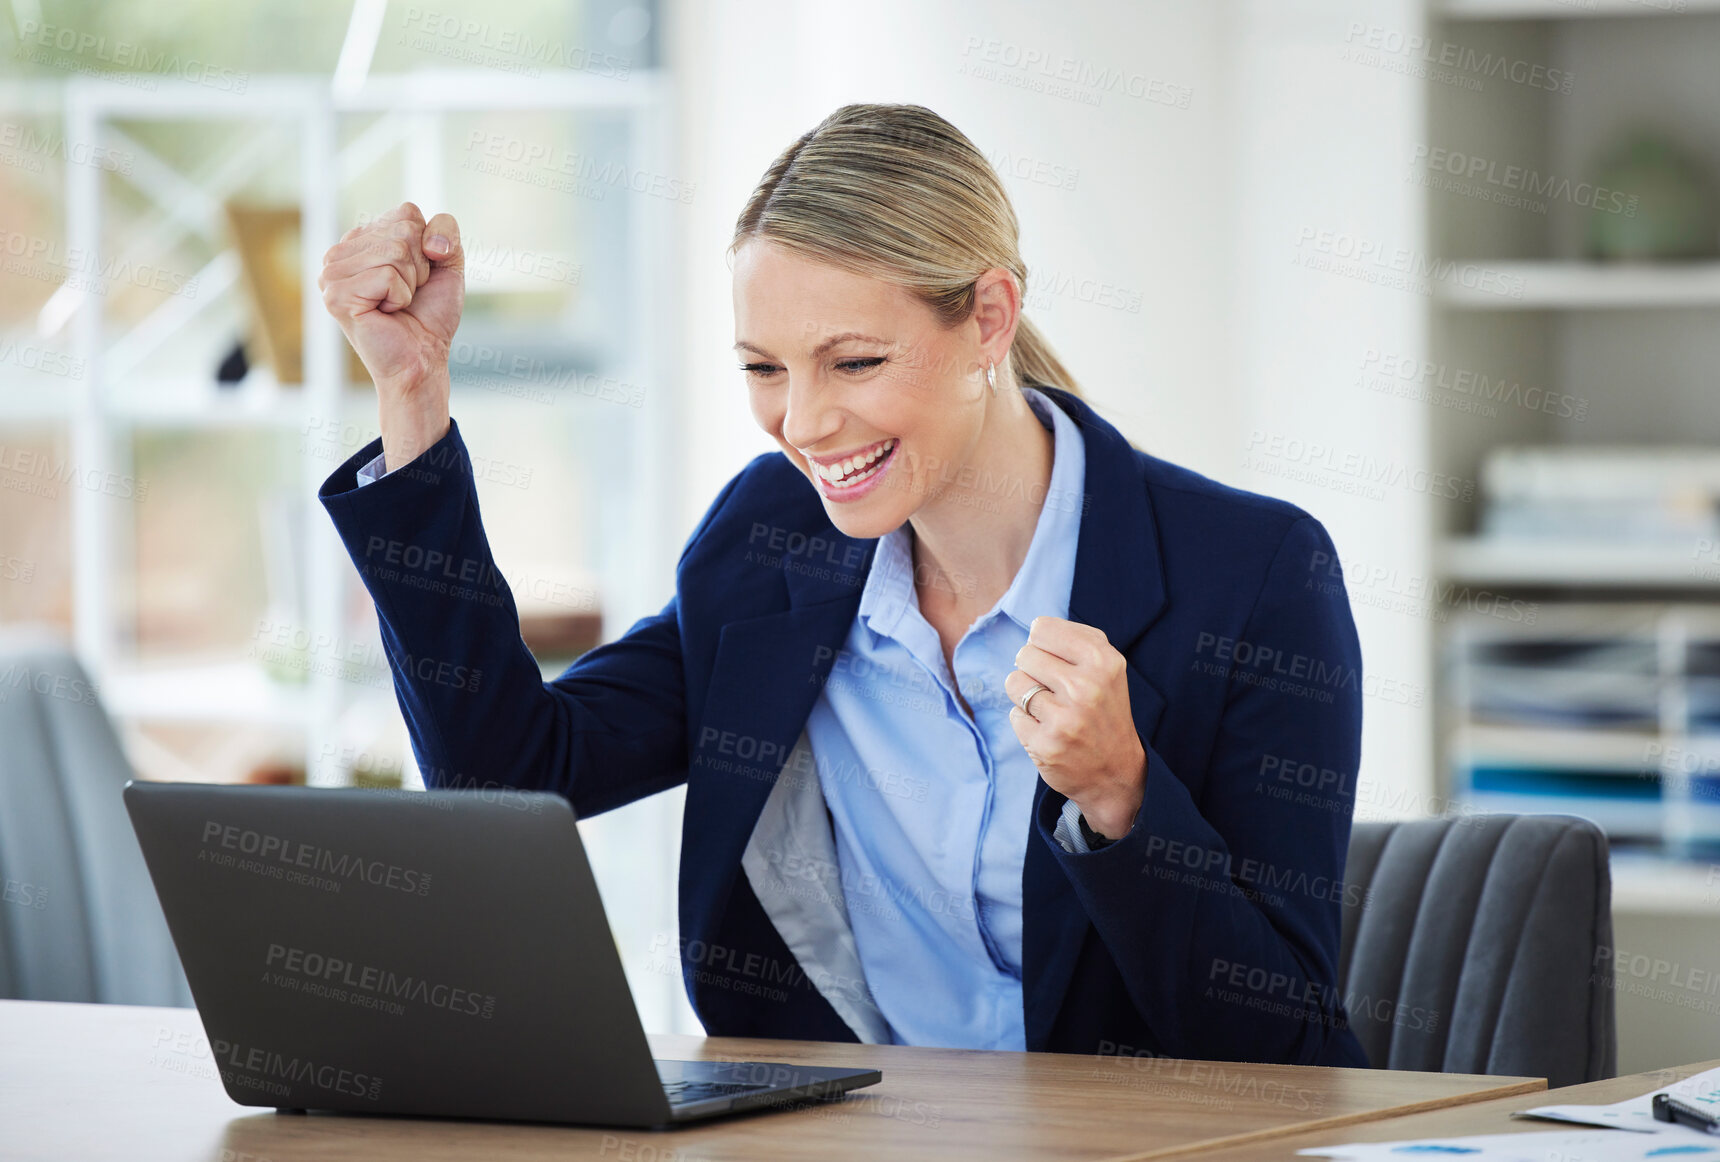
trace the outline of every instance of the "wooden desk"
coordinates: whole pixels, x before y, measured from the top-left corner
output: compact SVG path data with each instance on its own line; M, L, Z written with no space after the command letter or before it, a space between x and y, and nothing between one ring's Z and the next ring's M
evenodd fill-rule
M657 1132L337 1115L285 1116L232 1103L216 1079L200 1023L192 1010L0 1001L0 1156L6 1159L237 1162L317 1160L601 1158L619 1162L767 1162L774 1159L1098 1159L1155 1156L1252 1141L1318 1125L1324 1140L1355 1134L1354 1124L1406 1111L1435 1109L1507 1095L1541 1100L1545 1081L1532 1079L830 1044L666 1036L651 1038L657 1056L797 1061L882 1068L885 1081L830 1104Z
M1583 1104L1608 1104L1647 1093L1697 1073L1720 1066L1720 1060L1701 1063L1555 1089L1539 1095L1518 1095L1373 1122L1336 1131L1302 1129L1288 1136L1202 1152L1199 1162L1324 1162L1296 1156L1297 1149L1354 1142L1527 1132L1582 1132L1585 1127L1540 1120L1511 1118L1511 1112L1546 1105Z

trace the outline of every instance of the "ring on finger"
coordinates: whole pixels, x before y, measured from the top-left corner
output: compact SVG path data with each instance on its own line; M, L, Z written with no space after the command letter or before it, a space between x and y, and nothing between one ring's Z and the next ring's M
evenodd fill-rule
M1049 687L1042 683L1036 683L1034 687L1024 693L1019 702L1020 708L1031 718L1030 704L1033 698L1039 693L1048 691Z

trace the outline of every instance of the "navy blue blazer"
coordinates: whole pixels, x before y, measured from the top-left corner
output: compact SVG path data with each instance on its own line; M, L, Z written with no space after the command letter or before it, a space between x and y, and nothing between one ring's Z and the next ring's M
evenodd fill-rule
M1082 429L1087 474L1069 617L1100 628L1127 660L1131 709L1149 760L1144 798L1132 831L1094 853L1068 853L1052 836L1064 798L1040 782L1023 870L1025 1030L1029 1050L1365 1066L1336 987L1343 877L1359 759L1362 691L1361 655L1336 552L1321 524L1294 505L1230 488L1137 450L1076 396L1046 389ZM415 462L359 490L354 472L381 451L375 440L330 475L319 493L373 599L417 760L429 785L540 788L562 793L584 817L687 783L678 897L684 972L691 1003L710 1034L848 1041L857 1037L803 972L740 871L742 852L854 618L876 541L849 539L832 526L813 487L780 452L759 456L725 486L682 550L672 601L547 684L521 639L513 600L486 544L468 453L456 425Z

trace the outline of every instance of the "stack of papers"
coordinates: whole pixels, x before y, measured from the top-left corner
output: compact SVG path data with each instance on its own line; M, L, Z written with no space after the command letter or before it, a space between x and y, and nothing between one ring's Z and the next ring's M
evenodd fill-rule
M1302 1150L1298 1153L1364 1162L1403 1162L1407 1159L1460 1159L1464 1162L1677 1162L1720 1158L1720 1138L1681 1127L1675 1127L1677 1141L1666 1141L1673 1134L1637 1135L1598 1130L1571 1132L1504 1134L1438 1139L1356 1144Z
M1482 467L1482 483L1488 502L1481 521L1483 535L1506 540L1556 539L1617 544L1625 541L1687 544L1693 538L1715 536L1720 530L1720 453L1703 446L1539 446L1499 446L1489 452Z
M1475 719L1509 725L1546 725L1622 729L1659 729L1661 689L1659 646L1647 625L1620 636L1540 636L1527 640L1480 641L1471 645L1466 659L1471 710Z
M1552 1105L1519 1112L1513 1116L1568 1123L1586 1128L1543 1133L1502 1134L1338 1145L1303 1149L1298 1154L1368 1162L1403 1162L1407 1159L1460 1159L1464 1162L1684 1162L1720 1162L1720 1137L1676 1124L1656 1121L1651 1114L1654 1093L1668 1093L1720 1117L1720 1070L1711 1070L1644 1095L1609 1105Z
M1677 1097L1684 1103L1720 1118L1720 1068L1701 1073L1641 1096L1609 1105L1553 1105L1517 1112L1516 1117L1544 1119L1584 1125L1632 1130L1643 1133L1655 1134L1685 1128L1654 1120L1652 1112L1653 1097L1662 1092ZM1720 1143L1720 1138L1700 1133L1699 1137Z

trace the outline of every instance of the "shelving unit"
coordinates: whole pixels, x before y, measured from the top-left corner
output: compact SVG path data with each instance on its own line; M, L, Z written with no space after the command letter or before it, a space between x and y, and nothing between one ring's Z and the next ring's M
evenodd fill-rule
M373 396L344 382L344 342L315 290L322 251L343 230L337 216L341 181L396 145L406 149L407 196L434 206L439 201L442 118L450 113L495 110L552 110L574 115L598 113L619 121L634 168L662 173L668 153L665 81L645 70L619 80L572 73L530 80L485 69L374 77L356 90L337 95L326 77L254 77L243 96L164 82L149 91L93 77L72 77L63 86L66 139L123 147L140 160L132 179L160 207L158 245L185 235L173 200L192 199L205 221L218 221L219 200L266 154L261 148L218 170L210 188L201 189L123 132L117 121L237 119L259 126L253 141L298 148L304 303L304 384L281 386L260 366L235 390L198 378L146 379L133 371L153 350L170 341L214 301L238 292L238 258L225 250L198 272L198 295L174 298L125 334L110 333L102 295L60 290L43 314L69 317L73 351L86 370L77 390L60 402L31 404L31 419L69 422L75 463L92 471L130 472L130 434L151 429L306 431L314 421L373 413ZM366 701L393 702L386 679L374 691L312 668L303 684L276 681L254 665L230 659L143 665L130 658L114 614L114 581L127 567L129 529L109 499L87 489L73 491L75 645L114 714L124 720L270 723L301 732L309 782L338 785L347 777L337 764L343 716L373 713ZM669 575L670 561L646 531L663 526L669 508L667 407L659 401L631 415L596 417L611 430L601 443L627 452L612 485L627 519L608 523L602 548L606 617L621 628L650 610L640 596L661 587L645 580ZM632 279L614 317L628 322L615 339L627 362L592 369L661 391L664 342L647 330L666 279L666 211L639 197L616 222L614 243ZM344 641L355 632L343 614L357 582L313 494L336 461L307 454L296 490L306 500L296 537L302 631L314 641ZM68 247L104 257L104 181L120 180L97 167L67 165ZM468 297L517 291L528 284L479 250L468 283ZM502 399L482 391L457 389L455 411L486 411ZM337 144L341 117L382 115L344 148Z
M1720 825L1699 781L1720 773L1720 737L1697 703L1709 698L1707 658L1692 649L1720 618L1720 558L1709 562L1692 539L1638 542L1482 537L1478 506L1452 506L1435 536L1433 565L1438 585L1497 593L1534 606L1534 626L1458 614L1435 627L1438 767L1450 793L1486 810L1568 810L1600 819L1618 840L1612 862L1615 947L1706 966L1720 934L1720 876L1710 859L1680 858ZM1549 198L1535 211L1449 190L1427 188L1429 248L1439 259L1474 263L1521 289L1512 297L1436 282L1428 312L1431 364L1557 392L1583 403L1582 418L1504 404L1492 410L1430 407L1427 447L1435 469L1477 481L1490 448L1518 445L1716 445L1719 441L1720 261L1612 265L1589 260L1581 247L1587 210L1570 199ZM1425 144L1576 183L1593 177L1598 159L1624 135L1644 127L1668 132L1720 179L1720 0L1433 0L1429 41L1543 66L1574 78L1567 93L1487 78L1481 86L1431 83ZM1655 713L1646 724L1506 724L1475 720L1464 669L1477 640L1568 642L1609 628L1644 641L1655 660L1641 679ZM1618 991L1621 1073L1702 1057L1720 1031L1720 1020L1646 995ZM1533 794L1506 795L1509 779L1475 795L1470 774L1487 767L1565 772ZM1600 775L1618 795L1584 797L1582 778Z
M1552 198L1539 212L1429 188L1430 242L1438 258L1475 263L1521 287L1521 295L1508 296L1437 281L1428 325L1432 363L1563 393L1586 404L1581 419L1503 405L1491 415L1434 407L1428 439L1435 467L1462 478L1478 479L1489 448L1517 444L1697 444L1720 440L1720 410L1711 405L1720 382L1704 352L1720 329L1720 261L1644 264L1600 264L1582 256L1585 208ZM1665 128L1720 174L1720 119L1713 111L1720 92L1720 4L1689 2L1686 16L1627 0L1561 3L1550 0L1444 0L1429 37L1497 58L1532 62L1573 78L1570 93L1490 81L1479 89L1432 84L1427 144L1577 183L1592 176L1599 156L1623 134L1641 126ZM1451 586L1488 586L1516 597L1531 596L1542 610L1626 599L1705 603L1720 586L1720 569L1703 569L1694 542L1518 540L1478 535L1475 509L1449 515L1433 555L1438 581ZM1440 769L1453 772L1467 743L1448 727ZM1442 654L1461 648L1455 627L1443 637ZM1453 699L1448 669L1441 702Z
M1720 850L1720 815L1704 806L1709 784L1720 785L1720 737L1713 734L1720 702L1708 688L1720 678L1709 656L1720 649L1720 608L1707 604L1561 601L1539 609L1534 623L1507 623L1475 613L1453 621L1450 636L1448 746L1457 795L1483 810L1514 813L1558 812L1590 816L1615 839L1677 856Z

